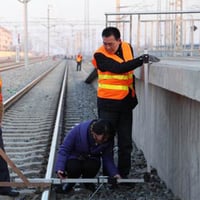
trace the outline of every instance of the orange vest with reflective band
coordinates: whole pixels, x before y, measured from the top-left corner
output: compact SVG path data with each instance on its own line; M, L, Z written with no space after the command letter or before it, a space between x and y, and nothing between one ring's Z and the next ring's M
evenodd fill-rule
M124 98L128 95L130 89L132 90L132 94L133 98L135 96L135 92L133 86L133 70L126 73L124 73L118 74L106 71L107 72L103 72L99 70L98 71L98 87L97 96L101 98L120 100ZM134 59L133 58L131 48L129 44L125 42L122 42L121 46L124 58L124 60L117 56L118 55L108 53L102 45L95 53L101 53L105 55L106 57L111 58L116 61L120 63ZM98 69L97 64L95 59L91 60L96 69L97 67Z
M79 54L76 58L76 61L79 62L82 60L82 56L80 55Z

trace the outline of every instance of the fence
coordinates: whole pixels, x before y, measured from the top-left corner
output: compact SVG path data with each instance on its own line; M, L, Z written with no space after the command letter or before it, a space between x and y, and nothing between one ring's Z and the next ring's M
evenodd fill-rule
M134 46L136 51L139 53L143 52L145 48L159 56L196 56L200 55L200 11L175 11L173 12L147 12L125 13L106 13L106 26L117 26L120 30L122 35L122 39L130 42Z

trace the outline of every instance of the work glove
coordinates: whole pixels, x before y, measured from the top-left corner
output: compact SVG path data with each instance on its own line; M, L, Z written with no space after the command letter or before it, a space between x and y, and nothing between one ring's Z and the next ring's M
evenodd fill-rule
M149 62L159 62L161 60L157 57L149 54Z
M157 57L149 54L144 54L139 57L139 58L143 60L143 63L149 63L158 62L161 60Z

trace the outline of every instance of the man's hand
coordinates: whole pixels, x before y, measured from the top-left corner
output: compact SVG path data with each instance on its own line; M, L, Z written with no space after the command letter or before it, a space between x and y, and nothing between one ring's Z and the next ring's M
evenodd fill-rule
M59 170L58 169L57 174L60 179L63 179L67 177L65 173L66 172L61 171L63 170Z
M114 177L114 178L119 179L122 177L118 174L117 173Z
M161 60L157 57L149 54L149 62L159 62Z
M161 60L159 58L150 54L144 54L139 57L139 58L143 60L143 63L150 63L154 62L158 62Z

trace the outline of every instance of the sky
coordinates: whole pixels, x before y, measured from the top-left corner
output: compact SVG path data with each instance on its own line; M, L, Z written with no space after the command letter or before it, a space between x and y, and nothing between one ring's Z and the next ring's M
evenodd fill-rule
M28 19L41 18L47 18L48 5L50 9L52 16L58 18L65 18L71 20L79 20L84 18L84 6L85 2L89 1L89 6L90 12L89 16L92 21L92 19L101 20L105 20L105 13L110 12L115 12L116 0L29 0L28 5ZM6 20L11 20L18 21L23 20L23 4L19 2L19 0L5 0L0 0L0 22ZM157 9L157 0L121 0L121 11L125 11L130 10L137 11L135 10L144 11L146 10L151 11ZM183 0L183 7L186 9L200 9L200 5L199 0ZM167 1L165 0L159 1L163 3L161 5ZM126 6L130 6L132 8L127 9ZM175 0L168 0L169 2L173 2ZM26 0L20 0L21 2Z
M71 34L70 31L73 32L72 28L73 29L80 29L80 23L84 23L84 19L88 19L92 22L93 21L97 26L101 27L100 30L105 26L105 13L116 13L116 0L25 0L28 1L27 6L28 18L29 26L28 24L29 32L38 40L43 38L37 35L47 31L47 23L48 9L49 11L50 23L52 23L51 28L55 32L66 32L66 29L64 29L65 24L69 33L65 34ZM7 27L14 32L23 32L24 8L24 4L18 1L26 1L24 0L0 0L0 26L4 26ZM160 2L160 6L161 10L165 9L166 2L172 2L172 5L175 0L120 0L120 8L121 12L158 11L158 2ZM200 5L199 0L183 0L183 10L200 10ZM63 24L63 29L61 29L58 25L52 25L57 22ZM85 15L85 7L89 10L89 14ZM60 37L65 37L61 35Z
M35 40L45 40L47 30L47 26L48 12L49 11L51 34L56 34L56 32L62 32L62 34L58 37L63 38L63 34L71 34L72 30L70 29L76 29L80 28L79 24L84 23L86 2L90 5L86 7L89 11L87 18L97 24L105 25L105 12L115 12L115 0L59 0L30 0L27 4L28 22L28 29L30 37L35 38ZM14 32L13 36L14 38L14 44L17 40L17 33L23 34L24 23L24 4L16 0L0 0L0 25ZM58 25L57 21L59 24L63 24L63 29ZM51 36L51 40L53 40ZM37 35L40 34L40 36Z
M51 15L54 17L61 18L66 18L72 20L82 19L84 15L84 6L85 0L75 0L71 1L67 0L30 0L28 3L28 15L29 19L36 18L43 18L47 17L47 13L48 7L48 5L51 11ZM19 0L0 0L0 18L3 19L22 20L23 18L23 4L18 1ZM89 0L91 16L104 20L104 12L114 11L113 10L115 4L115 0Z

